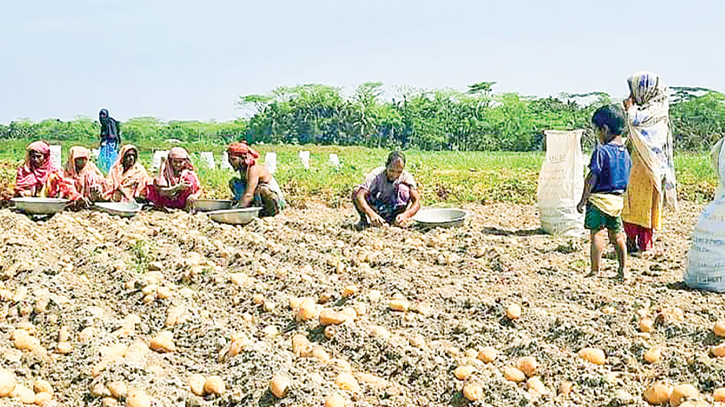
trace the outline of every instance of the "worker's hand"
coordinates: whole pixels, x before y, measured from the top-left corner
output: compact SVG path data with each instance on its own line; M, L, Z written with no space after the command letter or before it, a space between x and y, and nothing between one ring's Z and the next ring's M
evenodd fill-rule
M370 219L370 223L375 226L382 226L386 224L385 220L378 214L374 212L373 211L373 215L369 215Z
M185 209L188 212L194 212L195 210L195 199L189 197L186 202Z
M189 189L190 187L191 189L191 184L187 182L183 181L178 184L177 185L178 189L176 190L180 191L184 191Z
M586 205L586 201L582 200L582 202L581 200L577 206L577 211L580 213L584 213L584 210Z
M395 219L395 225L402 227L406 227L408 223L409 217L406 213L402 213L398 215L397 215Z

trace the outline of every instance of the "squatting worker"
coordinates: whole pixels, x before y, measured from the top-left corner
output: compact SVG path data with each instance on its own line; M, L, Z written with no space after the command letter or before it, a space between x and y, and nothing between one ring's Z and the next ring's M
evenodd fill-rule
M261 207L260 217L277 215L285 208L286 204L280 187L265 165L258 163L259 154L245 143L241 143L232 143L227 150L229 163L238 174L239 178L232 178L229 183L235 202L234 206L244 208L251 206Z
M147 197L157 208L172 209L184 209L188 211L192 209L196 200L198 200L202 193L200 180L191 161L190 155L184 148L178 147L174 147L169 152L166 158L162 158L162 164L159 173L152 184L148 185Z
M362 184L353 189L352 198L354 205L360 216L359 228L363 228L371 224L379 227L385 223L403 226L407 220L414 216L420 208L420 196L413 176L405 170L406 159L402 152L394 151L389 155L385 166L378 167L369 173Z

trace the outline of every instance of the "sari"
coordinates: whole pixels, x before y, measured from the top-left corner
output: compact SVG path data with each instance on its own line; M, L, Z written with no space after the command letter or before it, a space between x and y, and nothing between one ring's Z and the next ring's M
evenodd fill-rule
M676 184L672 149L673 145L668 113L669 105L665 86L657 75L647 72L642 72L631 76L628 81L634 103L627 111L627 124L629 132L629 145L631 149L632 166L627 190L624 195L624 203L622 218L629 241L640 250L652 250L652 239L653 231L662 228L663 205L673 209L677 209Z
M184 209L189 198L193 198L200 193L201 188L200 181L191 162L190 157L187 151L180 147L174 147L169 152L167 158L164 162L160 171L159 175L153 184L148 187L147 198L156 206L162 208ZM161 193L160 189L173 187L181 183L185 183L191 186L186 189L177 191L170 196L165 195ZM174 170L172 164L172 159L176 159L183 160L183 167L177 174Z
M116 161L109 172L106 183L106 188L103 194L104 199L116 202L128 202L130 199L125 195L130 195L134 199L144 196L150 179L144 167L137 159L134 165L128 169L124 171L123 161L126 154L131 151L135 151L138 158L138 149L132 145L125 145L121 150Z
M69 154L69 158L65 168L64 174L65 178L72 182L77 192L82 196L86 198L91 198L92 191L99 186L103 189L105 186L105 179L103 175L93 162L90 161L90 151L84 147L76 146L70 149ZM79 171L76 170L76 160L82 158L87 159L86 165Z
M56 174L60 172L59 168L55 166L50 158L50 148L48 144L42 141L37 141L27 145L24 165L18 168L16 175L16 180L13 192L13 196L30 196L35 197L43 195L46 183L52 174ZM42 165L38 166L33 166L30 156L31 152L35 152L39 153L44 157L44 161Z

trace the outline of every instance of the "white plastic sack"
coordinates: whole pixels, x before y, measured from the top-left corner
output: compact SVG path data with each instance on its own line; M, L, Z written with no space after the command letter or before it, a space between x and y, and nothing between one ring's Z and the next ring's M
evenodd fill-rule
M299 154L300 159L305 169L309 169L310 165L309 164L310 156L310 152L308 151L300 151Z
M715 147L713 156L720 181L720 185L713 201L702 212L695 227L692 237L692 244L688 257L688 265L683 277L686 285L695 289L721 292L725 292L725 187L723 183L725 179L725 149L722 149L722 139Z
M265 156L265 165L268 171L268 172L272 174L276 172L277 162L276 157L277 159L276 153L274 152L268 152Z
M225 152L223 152L223 156L222 161L220 165L220 168L224 170L228 169L232 169L232 167L228 159L228 154L225 150Z
M58 168L62 168L63 163L62 162L62 153L61 146L59 145L50 145L50 159L54 166Z
M98 158L100 153L100 149L91 149L91 157L95 159L97 159Z
M545 131L546 141L546 157L541 170L538 181L537 199L541 225L544 231L553 235L578 235L584 232L583 225L584 215L578 213L576 206L581 198L584 182L584 165L580 142L584 130L575 130L573 131Z
M340 167L340 163L338 155L333 153L334 154L329 154L329 161L332 166L336 168L338 168Z
M155 151L153 156L151 169L153 170L157 170L160 168L161 164L162 157L167 157L169 152L170 151Z
M200 156L201 158L202 163L208 168L215 168L215 160L212 152L201 152Z

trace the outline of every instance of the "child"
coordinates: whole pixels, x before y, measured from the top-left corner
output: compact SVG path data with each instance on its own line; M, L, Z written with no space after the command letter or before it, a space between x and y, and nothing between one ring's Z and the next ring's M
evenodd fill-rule
M581 200L576 209L582 214L586 205L585 228L591 230L591 276L599 276L606 229L610 241L614 243L619 264L617 277L622 281L629 280L629 274L626 268L626 238L621 217L623 206L623 193L627 187L631 166L631 160L621 137L625 124L623 113L617 106L609 105L597 109L592 118L592 123L600 143L593 152L589 166L590 171L585 180L585 185Z

